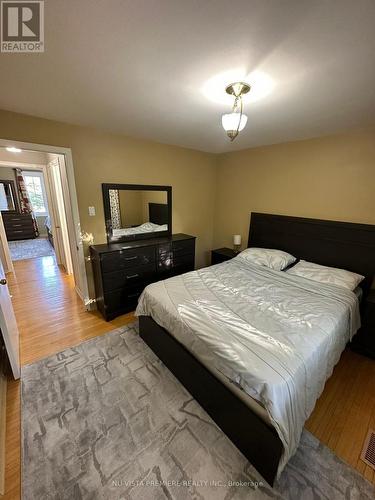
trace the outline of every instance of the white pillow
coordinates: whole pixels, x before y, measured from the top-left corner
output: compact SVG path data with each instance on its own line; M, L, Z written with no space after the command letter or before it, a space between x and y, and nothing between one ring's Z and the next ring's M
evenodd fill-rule
M285 272L315 281L323 283L333 284L353 291L364 278L364 276L345 270L316 264L302 260Z
M252 247L253 248L248 248L241 252L236 258L242 259L248 262L280 271L284 269L296 261L295 257L288 253L280 250L260 248Z

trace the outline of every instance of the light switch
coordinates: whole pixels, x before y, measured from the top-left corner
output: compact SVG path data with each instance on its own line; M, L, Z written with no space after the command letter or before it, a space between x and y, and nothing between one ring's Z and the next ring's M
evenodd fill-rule
M94 216L96 215L95 208L94 206L90 206L88 207L89 215L90 216Z

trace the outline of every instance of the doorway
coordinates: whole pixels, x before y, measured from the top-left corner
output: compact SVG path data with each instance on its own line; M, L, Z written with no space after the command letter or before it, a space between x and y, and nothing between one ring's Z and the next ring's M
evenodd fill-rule
M6 239L8 243L10 255L13 262L15 261L55 255L53 241L50 235L48 224L50 220L50 204L47 200L46 187L46 180L43 172L43 168L28 162L28 158L33 158L33 153L20 153L20 160L14 169L13 162L8 164L6 150L0 147L0 207Z
M0 140L0 256L6 273L14 271L15 263L33 259L40 259L57 264L61 271L73 278L75 289L88 310L90 305L82 244L80 234L80 226L71 152L68 148L62 148L4 140ZM41 266L34 266L37 270Z

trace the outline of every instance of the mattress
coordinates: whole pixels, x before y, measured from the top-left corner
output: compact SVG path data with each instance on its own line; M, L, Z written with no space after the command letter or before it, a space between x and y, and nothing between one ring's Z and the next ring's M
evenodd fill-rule
M141 295L136 314L150 316L170 333L234 392L259 414L274 426L284 446L284 453L279 466L279 474L297 448L304 423L310 414L346 344L360 326L358 299L354 293L336 286L323 284L248 263L239 256L230 261L149 285Z
M249 395L237 384L226 377L219 371L214 369L210 364L205 361L204 357L197 352L194 356L215 376L219 379L221 383L227 387L230 390L256 414L265 422L272 427L272 423L267 411L261 403ZM353 292L356 296L360 304L363 296L363 291L361 287L357 287ZM176 337L172 331L170 333L177 341L179 336ZM183 344L183 346L189 349L189 345Z
M113 229L113 238L119 238L123 236L126 236L153 232L166 231L169 229L167 224L160 225L149 222L147 222L138 226L127 228Z

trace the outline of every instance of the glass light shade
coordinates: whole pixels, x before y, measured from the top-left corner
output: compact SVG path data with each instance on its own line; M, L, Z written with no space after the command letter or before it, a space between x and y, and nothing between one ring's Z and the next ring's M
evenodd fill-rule
M6 150L9 152L15 153L19 153L23 151L22 150L18 148L11 146L13 147L6 147Z
M248 119L246 115L242 113L242 118L240 114L235 112L234 113L226 114L225 113L222 117L222 125L225 131L236 131L238 127L238 131L242 131L245 127ZM240 123L239 128L238 125L238 124L240 120Z

